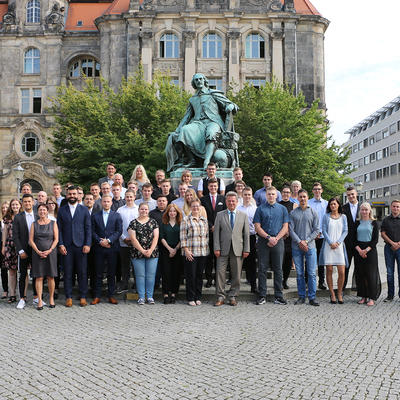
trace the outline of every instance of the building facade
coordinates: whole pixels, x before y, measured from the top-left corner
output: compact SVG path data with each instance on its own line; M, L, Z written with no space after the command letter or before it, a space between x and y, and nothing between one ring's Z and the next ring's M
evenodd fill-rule
M85 2L72 0L0 0L0 200L15 195L17 186L14 169L20 162L24 170L24 181L29 181L36 191L42 189L50 191L57 169L52 160L49 139L54 120L49 110L52 98L61 84L71 83L79 87L82 83L82 75L97 80L101 74L116 89L122 79L133 75L142 62L145 78L150 81L155 72L169 73L172 80L186 90L192 90L190 82L194 72L202 72L209 78L211 87L225 91L231 84L237 91L247 82L259 86L275 77L278 81L291 85L296 92L302 91L309 103L319 98L321 108L325 110L324 35L329 22L321 16L308 0L91 0Z
M368 201L372 205L375 214L379 219L390 213L390 204L392 200L399 198L400 188L399 182L400 170L400 96L399 96L347 131L349 138L345 144L351 151L349 161L355 169L351 175L359 189L362 200Z

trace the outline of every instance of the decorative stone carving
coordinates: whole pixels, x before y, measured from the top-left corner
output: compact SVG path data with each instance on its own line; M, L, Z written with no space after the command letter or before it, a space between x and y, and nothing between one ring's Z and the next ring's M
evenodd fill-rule
M227 35L228 35L228 37L232 40L237 40L240 36L240 32L238 31L229 31Z
M284 11L289 12L296 12L294 5L294 0L285 0L284 5Z
M158 5L163 6L174 6L178 5L178 1L176 0L158 0Z
M64 27L64 14L63 16L64 7L60 7L60 5L56 2L55 2L50 12L46 17L45 21L46 25L46 28L53 31L58 32L62 31Z
M283 6L282 5L281 1L279 0L272 0L271 4L270 5L270 10L273 11L282 11Z
M196 33L197 32L191 31L184 31L183 34L183 38L186 40L191 40L195 39Z
M282 31L273 31L271 35L272 39L275 40L283 40L284 36L284 32Z
M3 16L3 24L6 25L14 25L16 24L16 20L15 3L11 3L13 4L9 4L7 13Z
M155 9L153 4L153 0L143 0L142 4L140 5L139 10L153 10Z

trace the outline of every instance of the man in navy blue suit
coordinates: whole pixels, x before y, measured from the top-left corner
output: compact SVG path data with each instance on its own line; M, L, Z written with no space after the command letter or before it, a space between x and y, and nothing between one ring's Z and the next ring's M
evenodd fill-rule
M87 254L89 253L92 238L90 214L87 208L77 203L78 197L77 186L69 186L67 190L68 194L68 203L60 208L57 216L57 220L59 231L59 246L60 252L64 257L64 287L66 298L66 307L72 307L72 282L74 267L77 273L78 278L80 297L80 304L82 307L87 305L86 297L88 288L87 285Z
M95 254L96 276L96 280L95 297L91 303L93 306L100 302L103 274L105 262L107 262L108 301L112 304L119 304L114 296L115 290L115 279L117 259L119 252L119 239L122 233L123 225L122 219L119 213L111 210L112 202L112 198L109 194L102 195L102 211L92 215L92 232Z

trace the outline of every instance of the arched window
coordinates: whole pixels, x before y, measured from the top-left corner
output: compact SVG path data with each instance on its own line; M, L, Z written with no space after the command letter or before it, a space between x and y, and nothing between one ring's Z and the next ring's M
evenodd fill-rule
M21 149L24 154L29 157L32 157L38 153L40 146L40 142L38 137L35 133L31 132L28 132L23 136L21 144Z
M38 0L30 0L27 4L26 9L27 13L26 14L26 21L29 23L40 23L40 1Z
M43 188L41 184L37 181L33 179L24 179L20 184L20 192L22 191L22 187L27 183L31 185L33 194L34 193L38 193L39 191L43 191Z
M252 33L247 36L246 41L246 58L264 58L265 56L265 42L263 37L259 34L255 33Z
M163 34L160 40L160 58L178 58L179 56L179 42L178 38L175 34L171 33L167 33L169 34Z
M217 34L215 33L207 33L203 38L203 58L222 58L222 41L221 37Z
M68 70L68 75L70 78L89 77L87 78L100 77L100 63L93 58L89 57L81 57L83 58L76 59L70 63Z
M39 50L35 48L31 48L26 51L24 57L24 73L29 74L36 74L40 73L40 52Z

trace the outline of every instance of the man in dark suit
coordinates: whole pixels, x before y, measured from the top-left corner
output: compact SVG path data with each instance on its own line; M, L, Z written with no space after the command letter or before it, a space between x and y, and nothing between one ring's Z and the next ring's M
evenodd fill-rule
M345 239L345 244L348 260L349 267L345 269L345 279L343 287L343 290L347 287L348 278L351 262L356 251L355 249L357 237L357 231L356 233L355 223L359 213L360 206L357 199L357 192L355 188L351 186L349 186L346 191L348 201L343 207L343 213L346 215L348 227L348 233ZM356 274L355 264L354 268L353 279ZM354 288L354 283L352 283L352 288ZM355 282L355 279L352 280Z
M105 262L107 262L108 299L111 304L119 304L114 296L115 292L115 277L116 273L117 259L119 252L119 239L122 233L123 222L120 214L111 210L112 202L112 196L105 194L102 198L102 205L103 211L99 213L92 215L92 235L94 244L96 271L96 282L95 297L91 303L93 305L100 303L103 274Z
M17 253L19 257L19 286L20 300L16 308L22 309L25 307L26 299L26 284L28 276L28 268L32 260L32 249L29 243L29 232L31 226L35 220L33 209L34 201L32 194L23 194L22 200L24 211L15 216L12 227L13 239ZM35 281L33 280L34 297L36 295L35 288Z
M209 240L210 254L207 261L205 272L207 281L205 286L208 288L211 287L213 278L212 271L213 273L213 268L216 263L215 257L213 251L213 238L214 224L217 213L222 210L226 209L225 199L223 195L218 195L218 182L216 178L211 178L208 182L208 188L209 194L202 197L201 199L201 203L204 207L207 213L207 217L209 226Z
M216 288L217 300L214 306L219 306L225 303L225 292L226 270L229 262L231 270L231 286L228 295L229 299L229 303L232 307L237 305L236 297L238 296L240 288L240 280L243 261L250 253L249 224L247 214L237 210L238 201L238 197L236 193L231 191L226 194L226 202L227 210L220 211L215 219L214 234L214 253L217 258L216 279Z
M100 188L102 183L107 182L111 185L110 186L114 183L114 176L116 172L116 168L114 164L112 163L108 163L106 168L107 176L103 177L99 179L98 184L100 186Z
M72 307L72 282L74 266L78 276L80 298L80 304L82 307L87 305L86 297L88 288L87 285L87 254L89 253L92 239L91 224L90 214L87 207L77 204L78 197L77 187L73 186L69 186L67 190L68 192L68 204L59 208L57 218L57 222L59 230L59 248L60 252L64 257L63 263L64 267L64 287L66 298L66 307Z

